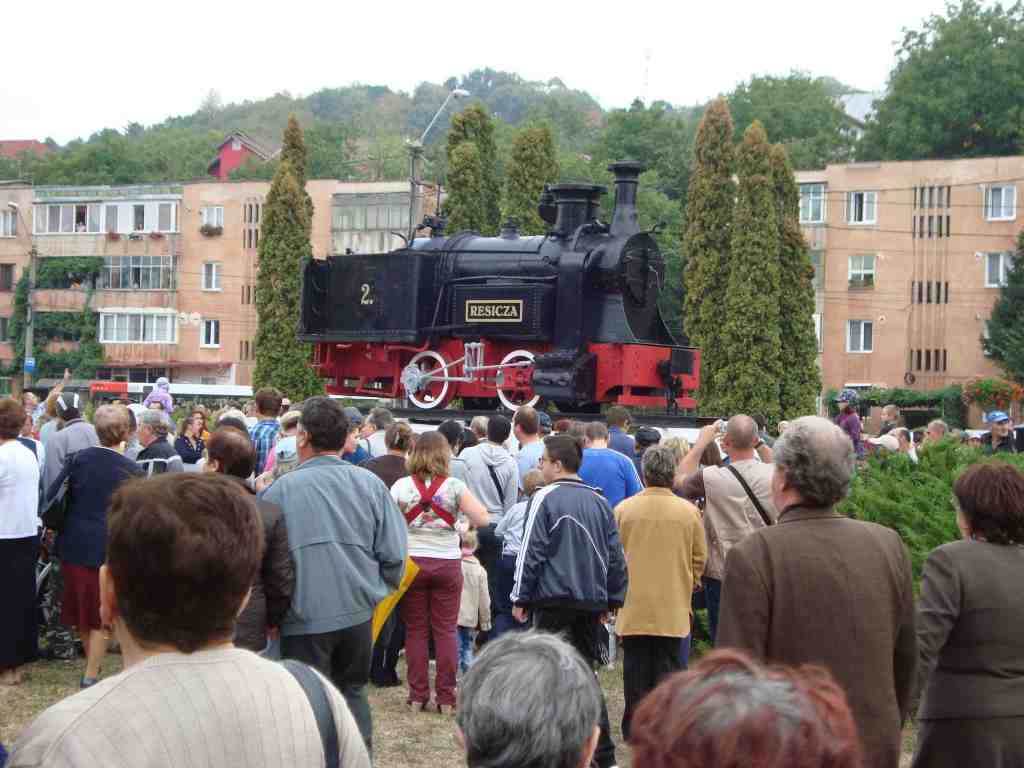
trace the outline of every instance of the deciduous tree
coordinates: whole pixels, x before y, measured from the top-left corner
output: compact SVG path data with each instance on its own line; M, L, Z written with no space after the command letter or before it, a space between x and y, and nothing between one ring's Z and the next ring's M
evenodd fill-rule
M1018 236L1016 257L1007 275L1007 284L1001 288L1000 295L991 313L988 325L988 337L982 339L983 348L1005 371L1014 381L1024 384L1024 231Z
M899 160L1012 155L1024 151L1024 109L1020 96L1024 89L1024 6L1019 1L1010 6L981 4L975 0L964 0L959 4L948 4L946 15L933 15L917 30L906 30L898 52L898 61L890 75L887 96L878 103L875 115L869 122L859 152L867 159Z
M715 354L716 365L709 373L714 379L712 396L701 403L704 412L729 416L740 412L762 416L772 424L780 418L781 349L779 305L780 282L778 206L772 175L770 148L765 131L756 120L745 132L737 154L738 189L733 221L726 296L724 302L724 319Z
M310 365L311 346L297 342L296 337L298 323L302 264L312 256L309 236L310 228L304 195L288 160L282 159L267 196L262 215L262 234L258 248L259 254L256 297L256 305L259 325L256 340L256 365L253 377L254 387L274 386L296 401L323 392L323 384Z
M517 131L513 139L511 155L506 169L505 192L502 208L502 221L510 218L518 221L522 233L528 235L544 234L547 228L537 211L539 198L545 184L553 182L558 178L558 166L554 138L549 125L542 124L525 127Z
M771 167L777 205L780 243L780 278L779 311L781 375L780 384L780 410L782 419L791 419L815 413L815 403L821 389L821 378L817 360L817 339L814 325L815 299L813 280L814 271L807 245L799 225L799 193L786 150L776 143L771 149Z
M733 176L735 169L735 154L732 142L733 126L727 103L721 98L709 105L699 126L695 141L693 171L689 188L683 250L686 255L684 276L685 294L683 313L683 326L691 344L702 348L702 363L700 396L702 400L713 398L721 331L724 325L731 229L736 191Z

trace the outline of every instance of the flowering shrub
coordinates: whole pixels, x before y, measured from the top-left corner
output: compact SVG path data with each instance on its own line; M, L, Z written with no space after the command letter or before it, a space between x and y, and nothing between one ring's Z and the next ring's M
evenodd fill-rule
M1010 404L1019 400L1024 396L1024 389L1016 383L997 378L975 378L964 385L962 395L963 400L967 405L975 404L985 411L996 409L1005 410L1009 408Z

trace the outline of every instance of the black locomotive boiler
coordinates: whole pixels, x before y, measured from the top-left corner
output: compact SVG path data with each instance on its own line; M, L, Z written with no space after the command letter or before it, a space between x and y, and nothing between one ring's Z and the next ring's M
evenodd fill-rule
M538 210L550 229L546 235L524 237L510 224L495 238L464 231L447 238L435 218L430 237L416 239L407 247L383 254L337 255L304 264L299 339L316 344L314 362L332 394L403 398L421 409L441 408L458 397L466 408L500 404L511 409L545 399L568 411L609 403L646 407L696 408L691 392L699 386L700 351L673 340L657 307L665 272L664 259L652 235L639 229L636 201L640 163L625 160L608 166L615 176L615 202L610 224L597 219L602 186L578 183L552 185L544 191Z

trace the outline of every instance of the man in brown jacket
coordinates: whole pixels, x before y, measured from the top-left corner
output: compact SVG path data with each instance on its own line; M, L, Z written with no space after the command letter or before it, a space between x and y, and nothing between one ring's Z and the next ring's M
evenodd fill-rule
M834 512L834 506L846 495L854 469L853 445L840 428L820 417L804 417L793 422L774 446L775 471L772 486L779 524L755 532L733 547L728 557L717 646L742 648L767 661L791 665L810 663L825 666L843 687L858 725L867 767L898 768L902 725L909 711L917 652L911 566L906 549L896 532L879 525L853 520Z
M699 510L692 504L675 496L671 489L676 468L676 455L670 448L655 446L644 451L642 466L646 490L620 503L615 511L630 577L626 598L616 622L616 633L622 637L625 708L622 724L623 735L628 741L632 715L644 696L656 687L663 678L687 666L690 637L692 592L699 583L708 556Z

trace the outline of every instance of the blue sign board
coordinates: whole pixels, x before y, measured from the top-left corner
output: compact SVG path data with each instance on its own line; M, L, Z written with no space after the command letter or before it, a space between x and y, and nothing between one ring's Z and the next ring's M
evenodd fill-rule
M24 361L24 368L25 372L32 373L35 369L36 365L36 361L34 357L26 357Z

